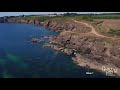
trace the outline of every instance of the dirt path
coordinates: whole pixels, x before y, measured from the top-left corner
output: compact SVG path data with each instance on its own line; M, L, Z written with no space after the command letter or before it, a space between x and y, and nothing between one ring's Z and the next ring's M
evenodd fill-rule
M92 31L89 33L92 33L96 35L97 36L105 38L103 37L107 38L110 38L115 39L112 37L108 37L101 34L97 32L93 26L87 23L78 21L73 19L72 20L77 23L86 25L86 26L91 28Z

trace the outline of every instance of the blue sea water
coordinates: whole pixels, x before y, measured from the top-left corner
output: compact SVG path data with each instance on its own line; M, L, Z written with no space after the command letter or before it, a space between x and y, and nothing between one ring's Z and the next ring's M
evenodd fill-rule
M41 38L46 35L57 35L57 33L51 31L46 29L45 28L40 26L40 27L33 25L27 24L9 23L0 23L0 78L95 78L93 77L103 78L107 76L103 75L102 74L95 71L93 75L86 75L86 71L88 71L88 70L74 64L71 58L71 56L61 53L49 48L43 48L42 46L49 41L45 40L45 42L39 43L32 43L31 41L32 37Z

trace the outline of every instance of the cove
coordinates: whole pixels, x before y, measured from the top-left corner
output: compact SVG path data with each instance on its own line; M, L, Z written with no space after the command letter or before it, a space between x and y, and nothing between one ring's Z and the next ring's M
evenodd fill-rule
M92 75L86 75L86 71L88 71L88 70L79 66L74 63L70 56L60 52L56 52L55 50L48 48L44 48L42 47L45 43L49 43L48 42L46 39L45 42L39 43L32 43L31 41L32 37L41 38L44 36L51 35L57 35L58 33L53 32L41 26L37 26L29 24L10 23L0 23L0 78L93 78L97 77L102 78L106 77L106 76L98 72L94 71L94 74Z

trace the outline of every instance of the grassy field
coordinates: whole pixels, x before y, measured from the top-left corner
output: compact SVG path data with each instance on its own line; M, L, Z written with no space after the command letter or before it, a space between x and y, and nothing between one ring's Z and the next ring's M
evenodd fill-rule
M54 18L53 17L45 16L27 16L23 17L17 18L18 20L22 19L27 20L37 20L42 22L43 21L50 19Z
M79 15L69 15L64 17L72 17L78 19L90 20L95 19L120 19L120 14L83 14Z
M67 19L69 19L73 18L71 19L82 20L80 19L85 20L93 21L95 19L120 19L120 14L76 14L78 15L74 14L76 15L68 15L56 16L52 17L39 15L36 15L32 16L34 15L29 15L24 17L16 18L19 19L25 19L30 20L31 19L35 20L44 21L50 19L55 19L56 20L57 19L59 21L63 21Z

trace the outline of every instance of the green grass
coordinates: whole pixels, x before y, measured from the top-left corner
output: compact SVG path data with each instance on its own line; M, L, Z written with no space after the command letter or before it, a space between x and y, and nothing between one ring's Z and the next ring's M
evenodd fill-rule
M80 15L67 15L70 17L75 17L83 19L120 19L120 14L82 14Z
M37 20L42 22L43 21L53 18L54 17L44 16L28 16L24 17L16 18L18 20L22 20L20 19L27 20Z
M93 21L95 19L120 19L120 14L80 14L82 15L78 14L80 15L67 15L63 16L65 15L61 16L53 16L55 17L44 16L38 15L34 16L30 15L23 17L16 18L19 20L21 19L28 20L37 20L42 22L49 19L52 19L60 21L65 21L67 19L71 19L82 20L86 20Z
M115 15L109 14L111 15L107 14L109 15L105 14L107 15L102 14L104 15L92 15L91 18L94 19L120 19L120 15Z
M63 16L64 17L75 18L73 19L80 20L84 20L93 21L95 19L120 19L120 14L83 14L79 15L75 15Z
M111 29L107 32L110 34L120 36L120 30L115 30Z

